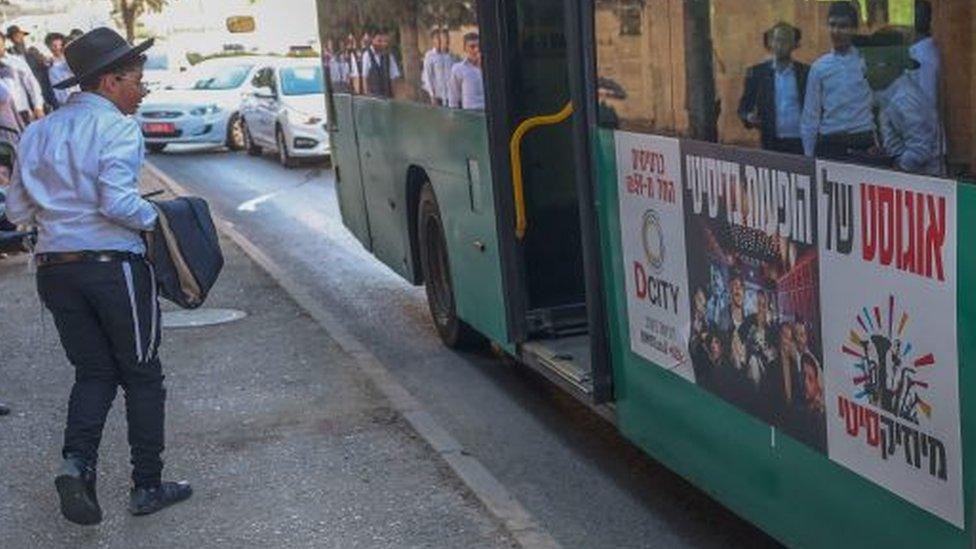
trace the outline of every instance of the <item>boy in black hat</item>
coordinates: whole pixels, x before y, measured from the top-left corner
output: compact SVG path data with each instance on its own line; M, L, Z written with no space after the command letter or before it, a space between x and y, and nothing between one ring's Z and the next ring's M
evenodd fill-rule
M801 30L787 23L781 21L763 34L765 48L772 53L772 59L749 68L746 75L744 91L738 109L739 117L747 128L756 128L760 129L762 148L769 150L798 154L804 154L800 137L800 120L806 87L809 66L792 60L792 53L799 45Z
M144 156L144 141L138 124L131 118L147 91L141 82L144 54L153 41L133 47L114 31L99 27L71 43L66 50L67 62L75 76L55 85L60 88L80 84L81 92L72 95L64 107L27 128L20 141L19 156L7 199L8 215L14 223L38 226L36 253L38 294L53 316L65 353L75 369L75 381L69 401L61 470L55 480L63 515L72 522L88 525L100 522L102 515L96 496L95 477L99 444L104 423L119 386L124 388L134 487L130 495L130 513L140 515L152 513L192 495L188 483L161 482L165 391L158 353L160 316L152 267L146 260L142 232L153 229L158 215L152 205L139 196L138 179Z
M852 3L844 1L830 3L828 15L828 22L832 51L819 58L812 66L809 74L801 123L801 131L805 155L840 160L849 160L863 157L877 147L872 109L872 93L866 78L864 61L853 44L853 39L858 23L858 12Z
M879 111L879 121L882 146L885 154L896 168L908 172L939 176L941 170L941 161L938 118L935 104L928 97L915 78L920 63L911 57L906 38L896 31L880 31L858 41L860 49L868 67L868 81L875 93Z

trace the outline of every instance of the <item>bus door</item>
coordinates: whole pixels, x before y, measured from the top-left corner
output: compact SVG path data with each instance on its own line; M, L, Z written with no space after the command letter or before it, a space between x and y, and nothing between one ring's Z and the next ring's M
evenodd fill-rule
M591 319L589 315L585 254L586 240L581 229L580 185L589 184L585 172L580 172L576 160L584 143L576 141L567 35L572 33L564 0L498 0L483 3L481 18L484 35L488 36L485 61L488 78L489 127L501 243L510 243L502 251L509 299L508 308L512 339L521 343L521 356L527 363L559 372L557 381L569 381L569 387L604 401L609 394L609 376L594 376L594 357L602 372L606 353L592 354Z

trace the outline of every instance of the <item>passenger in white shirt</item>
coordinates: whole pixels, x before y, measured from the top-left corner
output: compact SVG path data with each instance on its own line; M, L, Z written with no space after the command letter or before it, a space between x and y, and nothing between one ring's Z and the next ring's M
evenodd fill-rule
M464 38L464 46L467 57L463 61L452 66L449 94L449 107L467 110L484 110L485 104L479 37L478 33L467 33Z
M859 157L876 147L874 122L872 110L872 92L866 78L864 60L852 43L858 22L858 14L853 5L847 2L831 2L828 14L828 21L832 50L815 61L809 71L801 121L801 136L806 156L814 156L844 161Z
M363 89L361 93L378 97L393 98L393 82L401 78L402 74L396 60L389 48L389 34L384 31L379 31L372 38L372 45L362 53L361 69L353 67L352 74L353 78L361 78Z
M912 75L921 90L930 102L934 105L937 117L939 144L939 153L943 165L947 149L947 142L943 116L941 85L941 65L940 52L931 35L932 7L928 0L915 0L915 23L916 41L909 50L911 57L921 65L917 70L912 71Z
M879 126L882 148L894 167L907 172L930 175L939 175L941 167L938 132L938 123L935 107L918 84L915 75L920 64L910 57L907 45L899 32L880 31L866 38L871 41L863 43L861 50L867 64L869 82L875 93L875 101L879 111Z
M451 72L453 65L458 62L458 58L450 52L450 35L448 29L435 28L430 34L434 45L425 55L423 63L422 80L422 85L432 104L439 106L446 106L448 102Z

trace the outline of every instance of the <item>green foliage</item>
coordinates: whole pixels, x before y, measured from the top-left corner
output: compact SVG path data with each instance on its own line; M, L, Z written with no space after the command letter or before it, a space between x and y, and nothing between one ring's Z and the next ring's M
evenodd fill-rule
M324 3L320 10L320 23L328 36L339 37L344 36L351 32L358 35L365 31L380 29L396 30L403 27L426 28L437 26L447 26L453 28L476 23L477 17L473 1L468 0L331 0Z
M136 24L139 17L148 12L160 12L167 4L169 0L113 0L113 16L119 19L126 32L126 37L130 42L134 40L136 35Z

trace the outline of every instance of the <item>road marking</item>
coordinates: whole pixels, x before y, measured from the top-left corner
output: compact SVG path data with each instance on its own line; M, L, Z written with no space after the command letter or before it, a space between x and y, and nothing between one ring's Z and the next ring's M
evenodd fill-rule
M441 426L414 396L396 380L388 368L357 338L347 330L341 321L317 302L306 287L288 274L230 223L211 210L218 229L235 243L256 263L272 277L293 301L325 329L344 352L351 356L356 364L418 435L439 455L453 472L478 499L504 526L524 549L561 549L560 545L509 492L501 482L475 457L465 450L458 440ZM175 195L190 195L184 187L151 163L146 162L146 170Z
M259 205L270 200L282 192L277 190L276 192L268 193L246 201L237 207L237 211L254 213Z

